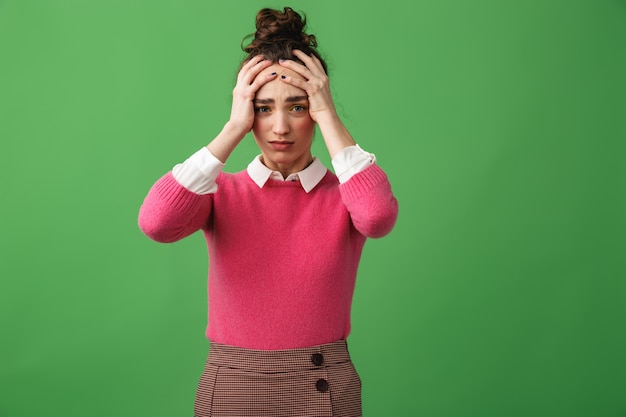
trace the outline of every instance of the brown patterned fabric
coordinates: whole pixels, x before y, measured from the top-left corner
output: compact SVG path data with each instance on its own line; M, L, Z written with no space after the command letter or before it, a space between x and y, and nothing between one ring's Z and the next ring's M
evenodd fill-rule
M351 361L345 340L319 346L295 349L267 351L246 349L214 343L210 344L209 354L197 390L194 408L194 417L297 417L361 417L361 381Z

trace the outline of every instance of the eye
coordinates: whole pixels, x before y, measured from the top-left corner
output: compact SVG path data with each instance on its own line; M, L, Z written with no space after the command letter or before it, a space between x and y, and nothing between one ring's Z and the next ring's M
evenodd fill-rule
M270 108L266 106L262 106L258 107L255 107L255 112L260 113L266 113L270 112Z
M302 105L294 105L292 108L293 111L298 112L306 111L307 110L306 106Z

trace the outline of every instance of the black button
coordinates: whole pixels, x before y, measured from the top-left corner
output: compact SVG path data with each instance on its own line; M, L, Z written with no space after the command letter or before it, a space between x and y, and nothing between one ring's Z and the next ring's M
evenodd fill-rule
M319 379L316 384L316 387L319 392L324 392L328 391L329 386L328 382L324 379Z
M313 355L312 353L311 359L312 363L317 366L321 366L324 362L324 358L322 354L318 353L314 353Z

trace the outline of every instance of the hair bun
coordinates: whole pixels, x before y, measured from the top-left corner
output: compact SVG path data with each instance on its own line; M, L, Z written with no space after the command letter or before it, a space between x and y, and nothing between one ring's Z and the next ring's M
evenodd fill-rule
M315 36L305 33L306 19L302 17L290 7L285 7L283 13L277 12L276 10L265 8L259 11L256 18L256 31L254 37L257 42L261 43L268 42L293 41L302 43L302 47L316 46Z
M326 72L326 64L316 50L317 42L315 35L305 33L306 19L289 7L285 7L283 11L267 8L260 9L256 17L256 32L244 38L242 44L242 48L248 55L247 59L259 54L275 62L282 59L300 60L291 53L296 48L309 55L315 55L321 62ZM253 38L245 48L243 44L248 38Z

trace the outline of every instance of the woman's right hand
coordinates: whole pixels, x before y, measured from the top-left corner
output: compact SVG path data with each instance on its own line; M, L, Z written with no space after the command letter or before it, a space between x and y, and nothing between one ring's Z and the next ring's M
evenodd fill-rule
M276 73L267 74L262 77L257 77L264 69L272 65L272 61L263 59L265 58L259 55L251 59L243 65L238 74L236 86L233 91L233 98L230 118L229 123L242 133L242 138L252 129L255 115L253 101L258 90L266 83L276 78Z
M265 60L263 56L256 56L245 63L240 70L237 77L237 81L233 91L233 98L230 118L222 130L207 146L210 152L224 164L228 157L245 136L253 127L255 116L254 103L254 99L258 90L268 82L276 78L276 72L258 77L262 71L272 65L272 61Z

